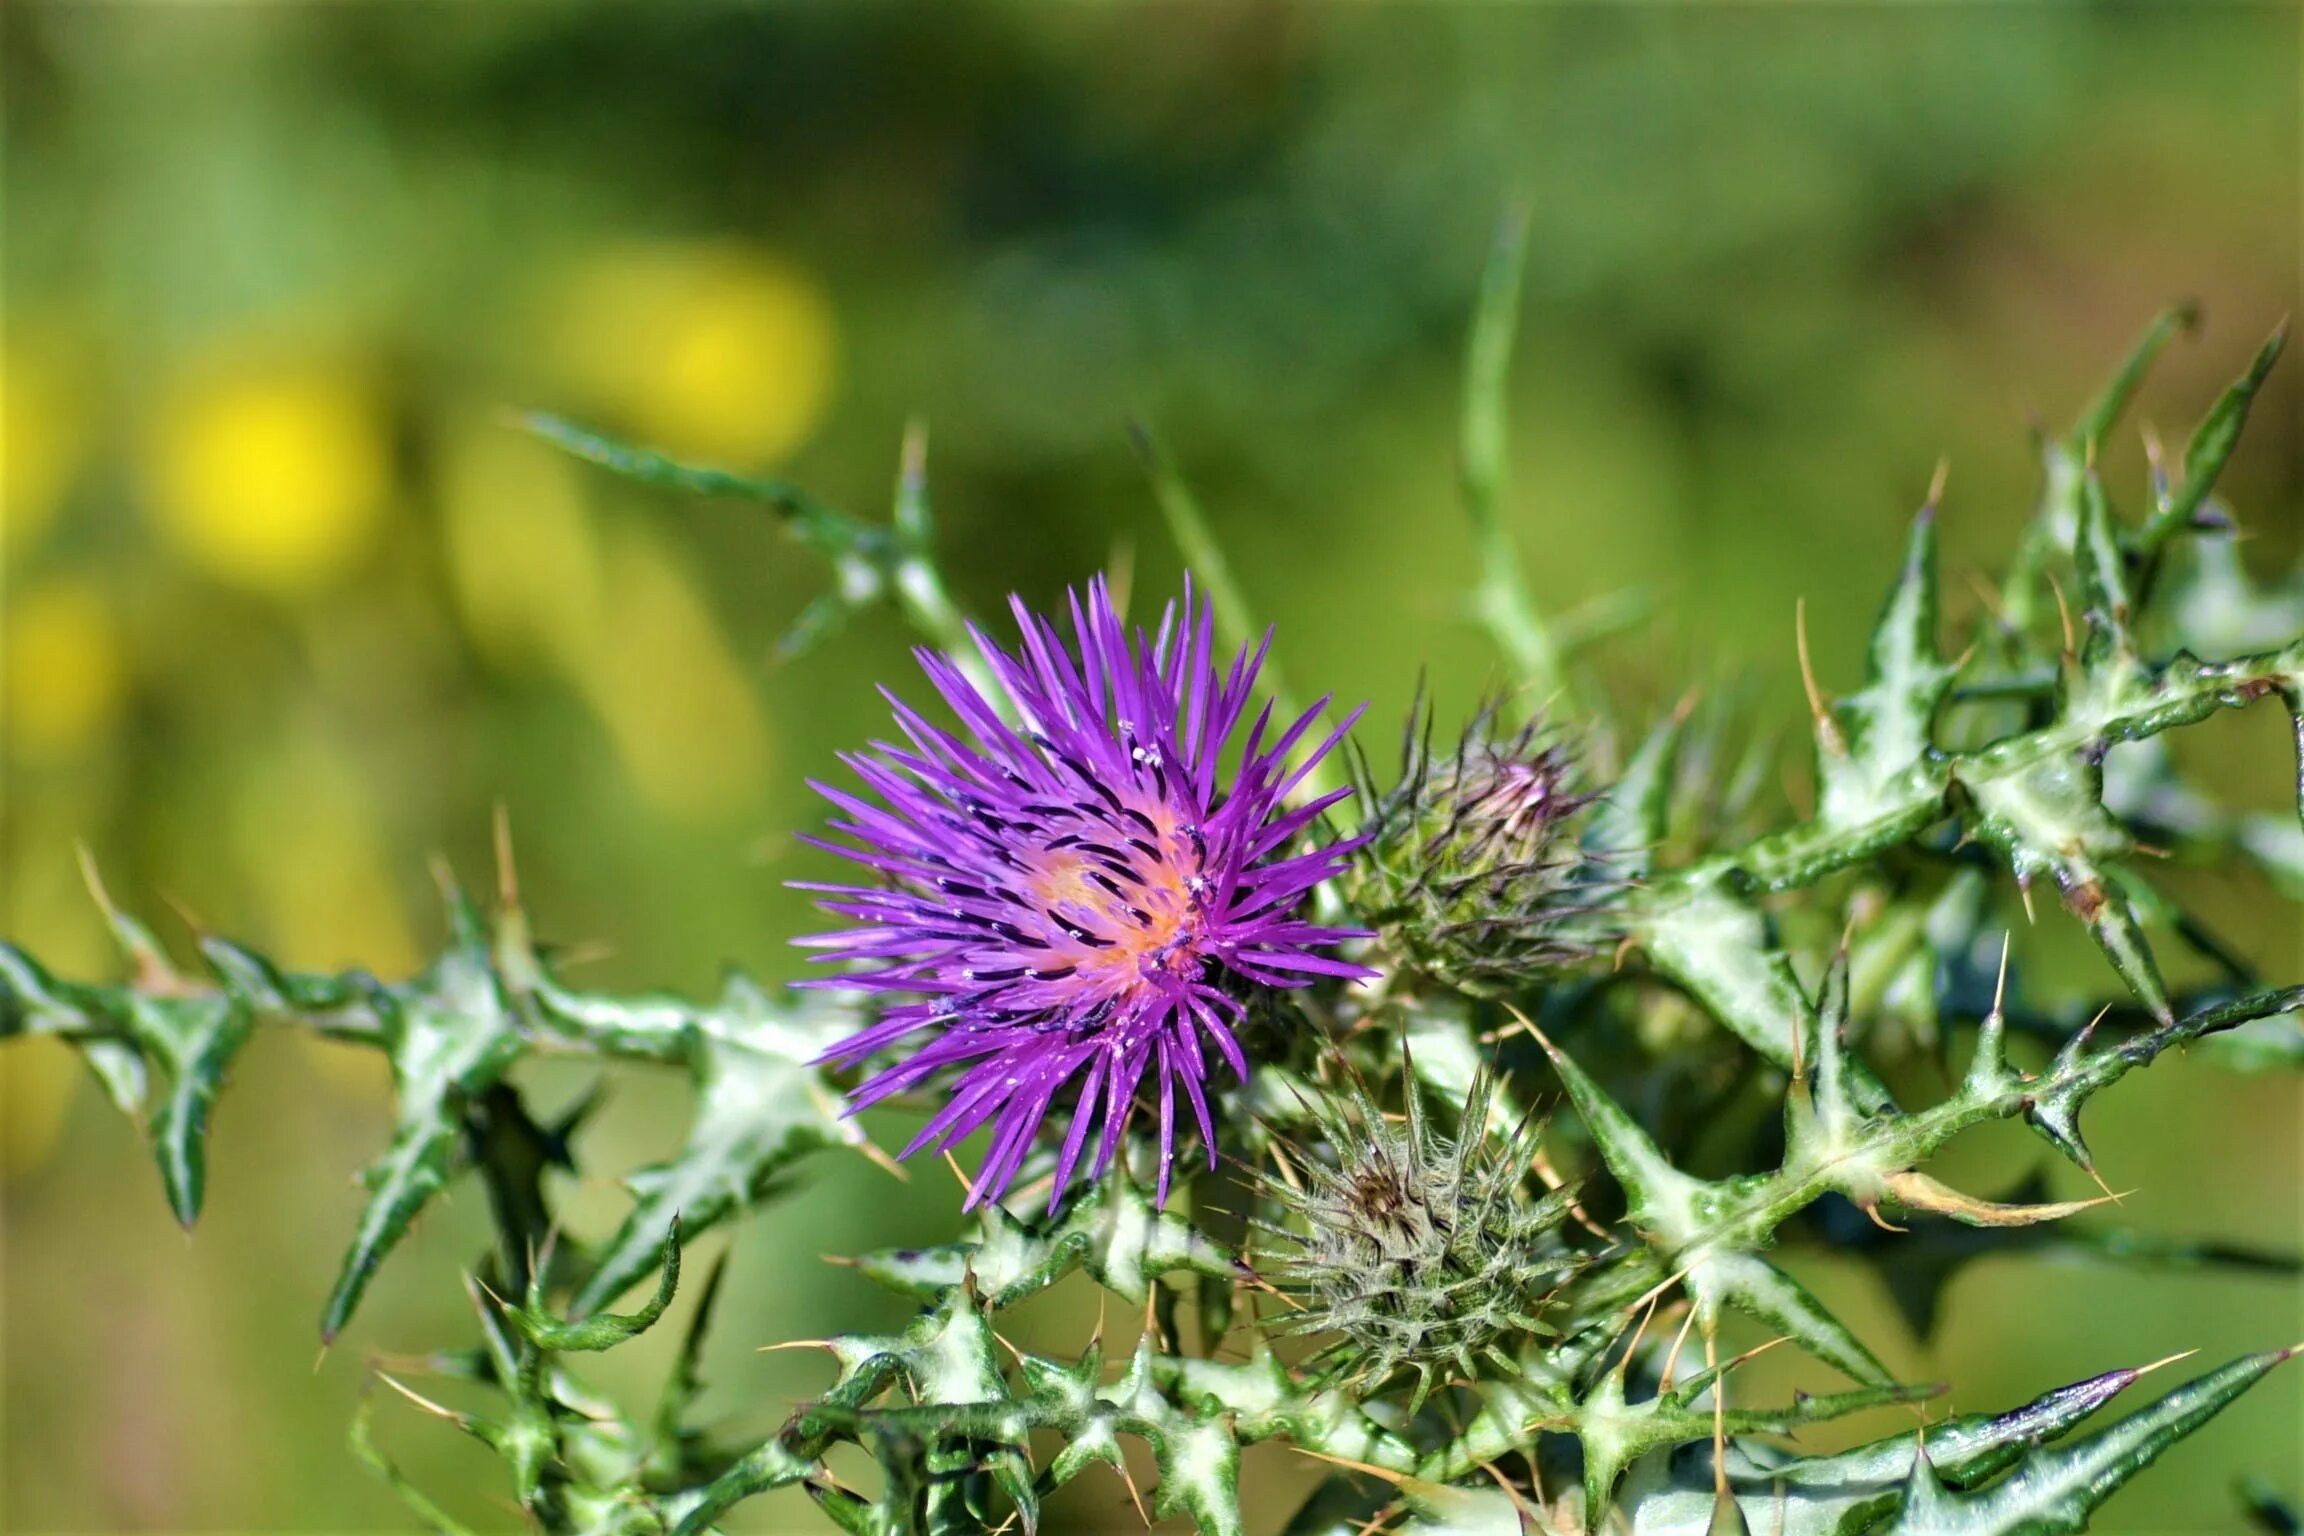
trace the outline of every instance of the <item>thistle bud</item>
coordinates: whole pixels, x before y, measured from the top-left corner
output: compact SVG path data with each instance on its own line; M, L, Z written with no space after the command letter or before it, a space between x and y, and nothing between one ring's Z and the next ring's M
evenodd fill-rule
M1366 839L1356 859L1347 893L1358 915L1378 931L1386 951L1412 970L1477 996L1495 994L1588 957L1607 943L1599 907L1609 888L1579 844L1575 822L1593 797L1579 790L1574 756L1536 721L1508 734L1498 732L1496 705L1481 708L1451 756L1437 757L1431 747L1429 710L1412 716L1398 785L1379 793L1361 772Z
M1336 1163L1305 1162L1292 1183L1266 1179L1263 1185L1303 1227L1272 1228L1288 1250L1274 1273L1299 1308L1285 1324L1291 1332L1339 1335L1309 1361L1313 1368L1347 1374L1358 1391L1373 1392L1404 1371L1417 1377L1411 1413L1442 1374L1472 1379L1485 1366L1509 1375L1520 1369L1510 1346L1523 1338L1555 1332L1542 1318L1559 1283L1579 1262L1556 1235L1573 1195L1565 1190L1530 1200L1521 1183L1543 1129L1532 1117L1504 1136L1489 1132L1494 1078L1484 1069L1475 1075L1453 1137L1433 1128L1423 1111L1411 1071L1404 1121L1389 1121L1357 1080L1346 1097L1320 1099L1311 1104Z

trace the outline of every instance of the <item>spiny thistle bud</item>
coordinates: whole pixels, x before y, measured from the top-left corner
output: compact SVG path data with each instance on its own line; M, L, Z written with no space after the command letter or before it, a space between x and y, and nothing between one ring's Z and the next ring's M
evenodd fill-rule
M1489 1134L1495 1079L1485 1067L1475 1074L1453 1137L1428 1122L1410 1071L1405 1120L1388 1120L1357 1079L1345 1098L1320 1097L1310 1105L1336 1157L1335 1166L1306 1160L1288 1182L1266 1177L1262 1183L1305 1228L1267 1227L1289 1247L1274 1273L1299 1308L1283 1325L1291 1332L1339 1335L1308 1363L1345 1374L1360 1391L1373 1391L1404 1370L1418 1378L1410 1412L1422 1404L1439 1370L1474 1379L1485 1365L1510 1375L1519 1369L1508 1346L1517 1337L1555 1332L1541 1317L1555 1289L1579 1262L1555 1235L1573 1196L1565 1189L1531 1201L1521 1184L1543 1130L1532 1114L1506 1135Z
M1575 837L1574 821L1593 796L1578 792L1573 756L1535 721L1507 734L1498 729L1498 707L1493 701L1479 709L1450 757L1433 755L1429 706L1415 709L1404 737L1401 779L1391 790L1378 792L1363 761L1359 771L1366 840L1353 865L1348 897L1357 914L1378 930L1386 949L1408 967L1465 992L1492 995L1587 957L1608 942L1597 906L1608 890Z

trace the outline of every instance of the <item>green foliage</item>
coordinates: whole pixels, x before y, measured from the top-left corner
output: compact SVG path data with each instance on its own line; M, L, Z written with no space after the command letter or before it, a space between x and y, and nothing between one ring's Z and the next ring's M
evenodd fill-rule
M449 941L414 977L291 974L244 947L202 935L203 976L168 960L159 943L106 904L132 972L117 986L59 979L0 945L0 1035L47 1034L81 1052L122 1108L144 1117L172 1211L198 1215L210 1107L255 1026L298 1027L381 1052L397 1095L322 1333L334 1337L431 1198L477 1172L499 1229L471 1284L478 1344L425 1367L493 1395L487 1412L450 1409L392 1375L379 1378L490 1449L535 1529L564 1533L703 1533L746 1498L803 1488L837 1528L877 1536L1040 1525L1044 1504L1093 1466L1124 1479L1150 1514L1243 1532L1242 1451L1273 1440L1338 1468L1288 1525L1303 1535L1371 1529L1985 1534L2065 1531L2288 1356L2260 1353L2209 1372L2104 1428L2085 1423L2149 1368L2113 1370L2000 1414L1928 1418L1831 1455L1786 1447L1802 1427L1932 1399L1796 1279L1801 1252L1826 1239L1876 1272L1924 1330L1946 1277L1989 1253L2294 1272L2294 1257L2098 1224L2026 1165L2011 1168L1994 1200L1949 1187L1929 1161L1964 1131L2020 1121L2093 1174L2083 1110L2128 1074L2184 1047L2240 1071L2288 1071L2303 1059L2304 986L2265 986L2134 861L2150 846L2293 883L2299 867L2286 811L2225 810L2186 779L2163 739L2229 708L2278 700L2304 739L2304 613L2293 586L2257 586L2222 539L2212 494L2279 337L2210 411L2133 526L2102 483L2097 456L2159 351L2188 317L2159 319L2069 435L2042 443L2044 490L1996 609L1948 646L1938 570L1938 499L1916 521L1865 656L1861 685L1834 700L1810 675L1815 801L1805 813L1769 809L1723 706L1678 712L1643 733L1594 700L1573 628L1539 614L1504 531L1505 384L1525 226L1506 227L1472 328L1463 482L1482 559L1473 607L1539 706L1520 723L1483 713L1453 758L1434 760L1421 716L1400 782L1363 785L1356 875L1324 899L1372 933L1360 956L1381 979L1259 1000L1256 1075L1214 1106L1252 1166L1185 1180L1162 1209L1127 1158L1064 1209L1022 1218L987 1206L962 1237L852 1262L917 1309L909 1324L821 1340L833 1379L767 1436L695 1421L716 1264L659 1404L629 1413L583 1383L573 1357L616 1348L660 1323L682 1280L683 1246L772 1200L809 1153L868 1148L815 1059L874 1005L863 996L773 994L733 976L716 1002L572 989L534 939L505 855L492 915L447 884ZM748 480L631 449L545 419L536 429L581 455L646 483L763 501L833 567L836 592L800 621L794 647L888 597L934 642L964 632L934 567L917 434L908 442L892 524L859 522L778 481ZM631 1208L596 1243L560 1234L552 1214L585 1108L545 1126L530 1117L523 1068L546 1055L685 1068L696 1100L678 1152L627 1177ZM1132 1323L1111 1372L1102 1330L1079 1352L1041 1353L1003 1315L1063 1283L1118 1298ZM2015 927L2049 889L2095 937L2110 977L2100 988L2035 986ZM1181 477L1146 436L1156 491L1218 597L1227 628L1250 612ZM1745 1340L1792 1344L1853 1384L1774 1403L1747 1388ZM352 1450L432 1529L457 1528L380 1452L365 1399ZM2216 961L2205 987L2162 967L2170 935ZM1596 794L1534 723L1567 718ZM861 1490L829 1458L860 1447L879 1471ZM1155 1480L1139 1491L1124 1446L1137 1442ZM1528 1111L1556 1086L1572 1115Z
M147 1118L171 1206L188 1225L197 1211L207 1106L250 1019L297 1025L383 1051L392 1068L397 1104L392 1142L360 1176L369 1194L322 1317L322 1337L332 1339L350 1318L378 1268L428 1202L458 1173L489 1162L491 1136L484 1104L517 1062L535 1055L578 1053L607 1059L688 1063L699 1085L697 1122L674 1160L630 1175L635 1209L587 1268L577 1307L592 1313L661 1264L665 1232L679 1219L692 1237L761 1199L795 1160L822 1147L863 1147L862 1131L841 1118L838 1094L810 1064L840 1025L825 1007L776 999L738 975L710 1008L660 996L621 998L577 992L562 985L530 938L526 917L509 894L493 926L453 883L445 886L452 942L421 974L390 984L358 972L335 976L286 973L252 950L203 935L200 947L211 974L200 980L178 974L145 928L115 914L114 923L138 968L134 982L119 988L56 981L22 952L0 944L0 1024L7 1032L61 1037L126 1082L157 1081L161 1096Z
M801 615L778 643L781 656L800 656L833 633L849 615L883 600L893 601L924 635L951 651L964 667L971 664L964 621L947 594L933 558L933 529L926 484L924 431L915 428L906 438L890 524L872 524L833 508L792 482L685 463L660 453L614 441L549 414L537 413L526 419L531 432L566 451L640 483L696 495L754 501L767 505L794 539L826 561L834 575L834 587Z
M2115 1424L2069 1444L2057 1444L2151 1368L2120 1369L2052 1392L2007 1413L1952 1418L1829 1456L1791 1456L1763 1443L1731 1441L1716 1467L1707 1446L1651 1462L1628 1489L1638 1536L1705 1531L1714 1517L1722 1481L1750 1530L1782 1530L1786 1536L1854 1536L1857 1532L1923 1530L1952 1532L2079 1529L2068 1520L2095 1507L2178 1438L2228 1404L2286 1354L2250 1356L2186 1384Z

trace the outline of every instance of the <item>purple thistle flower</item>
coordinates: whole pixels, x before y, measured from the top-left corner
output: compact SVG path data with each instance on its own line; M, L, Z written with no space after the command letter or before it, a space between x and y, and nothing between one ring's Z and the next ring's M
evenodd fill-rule
M1270 638L1218 671L1210 608L1187 588L1151 636L1124 628L1101 577L1069 601L1075 645L1013 598L1023 651L1011 656L974 628L970 633L1022 725L1011 726L947 656L922 648L918 660L968 734L939 729L884 690L908 744L842 756L882 805L811 781L845 816L829 825L862 847L807 839L879 873L879 886L795 884L824 893L821 908L855 925L797 941L853 969L799 985L913 995L822 1058L848 1066L923 1030L933 1037L853 1090L851 1113L958 1066L950 1097L903 1153L949 1146L990 1121L995 1132L967 1204L1000 1198L1062 1092L1079 1085L1055 1172L1051 1208L1064 1194L1095 1122L1102 1126L1091 1179L1112 1161L1148 1071L1159 1085L1160 1201L1165 1203L1176 1146L1176 1089L1181 1085L1214 1165L1207 1043L1243 1078L1249 1068L1233 1031L1243 1012L1238 983L1282 988L1375 974L1325 951L1360 932L1319 926L1299 915L1310 890L1339 871L1354 844L1295 846L1342 789L1291 809L1284 802L1359 716L1356 710L1293 766L1288 761L1329 700L1269 740L1270 704L1255 716L1235 771L1226 779L1219 763L1242 720Z

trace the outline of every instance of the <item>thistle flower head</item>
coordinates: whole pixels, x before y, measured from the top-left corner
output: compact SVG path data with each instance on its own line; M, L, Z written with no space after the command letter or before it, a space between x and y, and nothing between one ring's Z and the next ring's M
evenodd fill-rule
M1317 925L1302 913L1308 894L1348 859L1350 845L1305 846L1318 818L1345 790L1290 807L1288 800L1359 712L1304 749L1327 700L1274 735L1269 705L1249 716L1262 645L1218 666L1210 608L1188 588L1151 634L1123 627L1101 578L1070 601L1071 645L1051 623L1011 600L1023 644L1015 655L971 631L1008 708L1005 716L947 656L923 649L919 662L962 725L956 735L890 698L905 742L843 757L880 803L817 784L843 815L830 826L855 844L819 843L877 873L874 886L816 885L823 908L854 925L801 941L848 970L803 984L902 996L875 1024L833 1047L826 1059L847 1065L920 1034L919 1048L858 1086L850 1103L860 1109L956 1068L949 1098L904 1152L949 1145L989 1123L994 1134L968 1203L997 1198L1012 1182L1060 1095L1073 1106L1055 1167L1053 1200L1061 1197L1099 1123L1093 1177L1113 1159L1142 1088L1156 1088L1162 1201L1174 1163L1180 1088L1213 1162L1216 1139L1207 1101L1212 1052L1242 1076L1249 1068L1235 1033L1245 990L1372 974L1329 952L1356 932ZM1248 723L1236 760L1227 747Z
M1304 1229L1272 1228L1288 1249L1275 1271L1302 1308L1285 1325L1293 1331L1339 1335L1313 1362L1350 1372L1370 1392L1404 1370L1418 1377L1411 1412L1443 1371L1474 1379L1485 1365L1509 1375L1519 1370L1508 1345L1525 1336L1553 1332L1542 1317L1552 1293L1578 1262L1555 1234L1573 1198L1565 1189L1531 1201L1521 1187L1543 1128L1531 1117L1505 1135L1491 1134L1494 1077L1484 1068L1474 1077L1453 1136L1428 1123L1411 1071L1404 1120L1389 1121L1357 1080L1345 1097L1317 1099L1312 1107L1336 1159L1333 1166L1313 1160L1301 1169L1300 1185L1262 1181Z
M1352 906L1380 930L1388 948L1413 968L1476 994L1503 989L1590 954L1597 941L1596 900L1608 887L1595 876L1574 835L1575 819L1592 797L1578 791L1573 756L1534 722L1508 734L1499 730L1496 704L1481 708L1450 756L1435 755L1428 707L1414 712L1405 737L1401 778L1390 790L1378 790L1362 770L1367 829L1349 887Z

